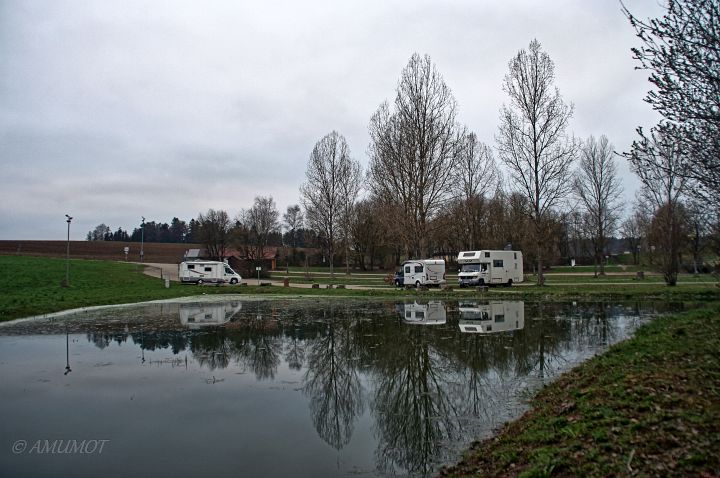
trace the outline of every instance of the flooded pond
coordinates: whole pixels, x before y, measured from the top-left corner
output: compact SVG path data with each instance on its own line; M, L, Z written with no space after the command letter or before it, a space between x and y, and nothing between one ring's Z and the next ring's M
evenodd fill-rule
M489 301L415 301L395 302L325 299L243 300L160 303L87 311L54 318L19 321L0 325L0 437L0 476L168 476L262 476L279 477L432 475L443 464L454 462L473 439L490 435L501 424L522 414L530 393L552 378L632 334L637 327L659 312L657 305L572 303L560 304Z

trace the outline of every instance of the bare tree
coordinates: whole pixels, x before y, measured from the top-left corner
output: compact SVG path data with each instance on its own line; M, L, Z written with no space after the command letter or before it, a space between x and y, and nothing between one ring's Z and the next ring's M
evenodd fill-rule
M714 211L709 208L695 197L694 200L687 201L685 209L687 226L690 233L688 239L688 247L693 259L693 273L698 275L699 271L698 265L702 265L703 261L702 254L708 246L711 232L713 215Z
M333 275L335 245L338 234L342 227L342 220L348 199L344 196L348 191L345 183L360 179L354 177L354 172L359 168L351 158L346 140L341 134L333 131L316 143L310 156L306 173L306 182L302 184L300 191L302 200L306 213L306 218L310 227L325 239L329 257L330 271Z
M429 252L429 223L445 206L452 195L453 170L458 152L458 129L455 123L456 102L451 92L428 55L414 54L402 72L392 110L387 102L383 103L371 118L369 129L371 140L369 147L369 187L372 193L386 204L398 206L388 209L397 211L396 222L401 225L401 239L409 255L426 257Z
M491 149L483 143L478 141L475 133L465 133L459 143L455 183L461 187L460 207L458 211L457 221L462 230L463 241L464 247L471 249L479 248L486 211L485 200L488 192L494 194L500 187L500 174L495 164Z
M633 263L639 266L640 251L643 238L647 236L647 225L649 221L643 211L636 206L631 215L624 220L621 225L621 234L627 245L633 257Z
M666 136L672 135L690 159L684 172L701 186L690 191L695 195L713 198L715 203L720 202L720 7L717 0L667 0L667 12L660 18L642 21L631 14L623 4L623 11L644 45L632 50L641 67L652 72L649 79L656 89L647 93L645 100L664 116L666 123L664 128Z
M288 234L290 235L290 241L293 248L297 247L297 236L296 238L297 231L303 227L304 218L299 205L295 204L287 207L286 213L283 216L284 223L288 230Z
M616 228L622 208L622 187L618 176L613 147L603 134L598 141L592 136L582 145L578 170L575 176L574 183L575 192L580 201L582 207L588 216L594 252L595 275L598 275L598 265L600 275L605 275L603 258L608 237L612 235Z
M631 164L633 172L637 174L643 184L642 195L644 202L654 205L656 220L655 230L660 227L662 232L655 235L661 255L661 265L666 283L672 286L676 285L679 266L679 258L681 235L681 218L678 212L678 206L687 186L687 161L681 145L673 134L665 134L664 122L652 129L649 136L642 141L634 143L631 152L625 154Z
M509 169L515 188L529 199L530 208L527 213L534 227L539 286L544 283L542 246L545 239L550 211L571 191L572 182L567 179L577 148L574 140L566 135L566 130L573 113L573 106L565 104L557 88L553 88L555 76L553 62L547 53L543 52L537 39L529 44L529 50L522 50L509 62L509 73L505 76L503 88L510 97L510 106L504 105L501 110L499 132L496 138L500 157Z
M366 256L369 258L369 266L371 271L374 269L376 252L381 243L383 232L383 228L381 223L382 207L377 201L370 199L366 199L358 202L355 206L355 212L351 226L352 228L352 237L355 251L357 255L359 264L362 270L366 270L366 264L365 260Z
M341 230L344 244L345 254L346 275L350 275L349 264L350 248L352 241L352 237L353 231L352 226L355 209L354 207L363 181L362 170L360 164L355 161L348 161L343 163L343 168L342 175L345 179L341 184L342 203Z
M246 256L252 259L265 259L265 251L271 234L278 231L279 227L279 213L272 197L255 196L253 205L250 209L241 211L238 216L237 220L244 230L241 236L239 247L245 248Z
M197 221L199 228L200 242L204 244L210 257L218 260L222 260L228 245L230 237L231 224L228 215L225 211L209 209L205 214L199 214Z
M94 228L94 230L87 233L86 240L91 241L104 241L111 232L111 228L103 223L101 223Z

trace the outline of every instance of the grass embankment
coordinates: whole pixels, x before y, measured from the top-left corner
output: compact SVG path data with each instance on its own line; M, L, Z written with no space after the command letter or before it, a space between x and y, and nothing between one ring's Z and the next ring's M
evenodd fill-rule
M389 286L375 290L325 289L327 282L319 279L322 284L318 289L250 286L198 287L174 283L167 290L162 280L144 275L141 267L134 264L106 261L70 260L70 287L59 287L65 276L65 259L21 256L0 256L0 269L4 272L0 277L0 321L88 306L118 304L205 294L227 294L380 297L402 300L456 299L561 300L620 300L636 298L659 300L720 300L720 289L712 285L688 284L672 288L660 284L644 283L630 287L623 285L596 284L581 286L571 283L542 287L528 286L507 288L500 287L481 293L474 289L437 290L420 291L395 289ZM586 282L585 277L576 280ZM254 280L248 279L248 283L253 284Z
M520 419L505 426L496 437L474 445L461 463L442 472L443 476L657 476L718 476L720 470L720 306L714 305L710 308L658 319L640 329L634 338L611 348L608 352L581 365L538 393L532 403L533 408Z

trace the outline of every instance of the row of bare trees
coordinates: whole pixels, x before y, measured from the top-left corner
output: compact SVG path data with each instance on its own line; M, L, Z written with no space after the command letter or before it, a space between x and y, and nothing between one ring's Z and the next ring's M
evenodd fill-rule
M313 233L326 254L332 273L338 256L343 256L347 274L351 263L374 266L375 261L398 263L402 257L452 256L461 250L511 247L524 250L526 259L533 261L540 285L544 283L543 270L547 262L583 253L576 244L589 244L597 274L603 274L609 239L617 233L624 207L614 148L606 136L578 139L569 132L574 106L564 100L555 84L555 64L536 39L510 59L502 87L509 100L501 109L495 141L498 163L491 148L459 121L455 97L429 56L413 55L401 73L393 101L382 102L369 121L368 169L363 171L342 134L334 130L316 143L307 162L306 177L299 191L301 205L289 206L283 220L289 245L297 246L299 233ZM641 240L658 255L655 262L662 270L669 285L676 284L681 254L691 242L696 264L703 244L717 230L720 195L720 73L719 10L715 1L669 0L666 16L644 22L623 10L645 46L633 50L642 68L650 70L654 88L645 99L665 118L647 134L639 127L639 138L624 155L643 184L638 205L621 228L634 255ZM219 257L231 241L245 248L247 257L264 257L264 250L281 229L278 211L272 197L258 196L250 209L241 211L233 222L224 212L210 210L194 221L210 253ZM696 228L687 226L691 210L702 211L707 219L695 221ZM643 222L635 221L642 211ZM498 164L504 165L504 178Z
M569 207L573 190L595 225L597 262L601 264L606 239L614 232L618 212L617 203L620 190L612 148L603 136L598 142L593 138L583 143L568 135L567 131L574 107L564 102L555 84L554 64L539 42L532 41L528 50L521 50L510 62L503 86L511 102L501 110L499 131L496 138L499 157L510 173L509 189L505 187L491 149L457 121L457 102L429 56L413 55L401 74L394 101L382 103L370 120L369 164L364 184L370 198L358 207L355 227L349 227L349 213L362 183L359 165L348 158L348 147L343 137L334 131L317 143L308 162L307 181L300 190L311 226L327 239L329 256L333 256L335 237L342 236L346 249L354 242L356 250L366 251L377 246L362 243L363 236L372 242L379 227L401 248L395 256L422 257L439 253L453 254L461 248L490 248L491 244L531 247L541 284L544 253L554 243L551 236L562 206ZM515 222L500 239L497 235L502 218L511 216ZM580 151L583 159L575 181L569 180L568 176ZM485 216L490 204L494 206L496 216ZM500 202L513 197L509 205ZM360 235L351 239L352 230ZM456 239L446 235L452 230Z
M605 136L580 141L568 132L574 106L565 102L555 84L555 65L536 39L512 58L502 86L510 101L501 108L496 144L498 157L510 175L504 185L490 149L457 120L457 102L429 56L413 55L402 72L393 102L383 102L370 120L369 164L364 185L369 197L355 208L355 227L350 226L350 212L362 183L359 166L346 156L348 149L343 137L333 132L316 145L308 165L307 180L301 191L308 215L320 215L313 228L326 238L331 258L335 236L343 238L347 260L351 242L356 253L368 254L385 235L387 244L396 243L396 256L424 257L430 254L457 252L461 248L490 248L499 238L517 248L523 247L535 261L539 284L543 284L544 261L568 230L590 243L597 274L603 274L608 241L617 231L623 210L622 189L612 144ZM659 264L669 285L676 284L683 241L688 238L681 223L691 197L707 205L705 212L717 213L719 183L720 117L719 9L713 1L669 0L665 17L644 22L624 11L645 46L632 50L644 69L652 70L650 81L656 88L645 99L666 118L647 135L639 128L640 138L625 156L644 185L639 200L648 211L653 226L642 229L646 242L656 229L652 247L660 252ZM498 237L500 215L483 216L485 210L500 206L506 217L513 217L513 227ZM639 232L623 227L631 244ZM353 182L349 195L339 189ZM698 227L693 236L700 242L702 231ZM356 165L351 174L343 162ZM711 216L707 223L717 224L717 215ZM325 158L319 167L318 152Z

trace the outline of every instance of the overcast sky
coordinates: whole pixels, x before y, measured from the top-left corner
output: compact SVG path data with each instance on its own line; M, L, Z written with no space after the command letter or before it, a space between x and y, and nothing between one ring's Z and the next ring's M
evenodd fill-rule
M169 223L174 216L187 221L210 208L226 210L232 216L251 206L255 195L273 196L281 213L298 199L312 145L333 129L346 136L353 156L367 166L368 122L381 102L393 99L400 74L413 52L430 55L458 102L458 119L494 148L500 107L509 100L501 87L511 57L536 37L555 62L556 84L564 98L576 106L570 132L579 137L607 135L617 151L627 151L638 126L652 126L658 117L642 99L649 88L647 72L637 71L629 48L639 45L616 0L436 1L177 1L49 1L0 0L0 239L65 239L65 212L73 216L71 239L81 239L99 223L132 231L142 218ZM627 8L643 18L663 13L656 0L626 0ZM623 159L618 159L629 204L638 185Z

